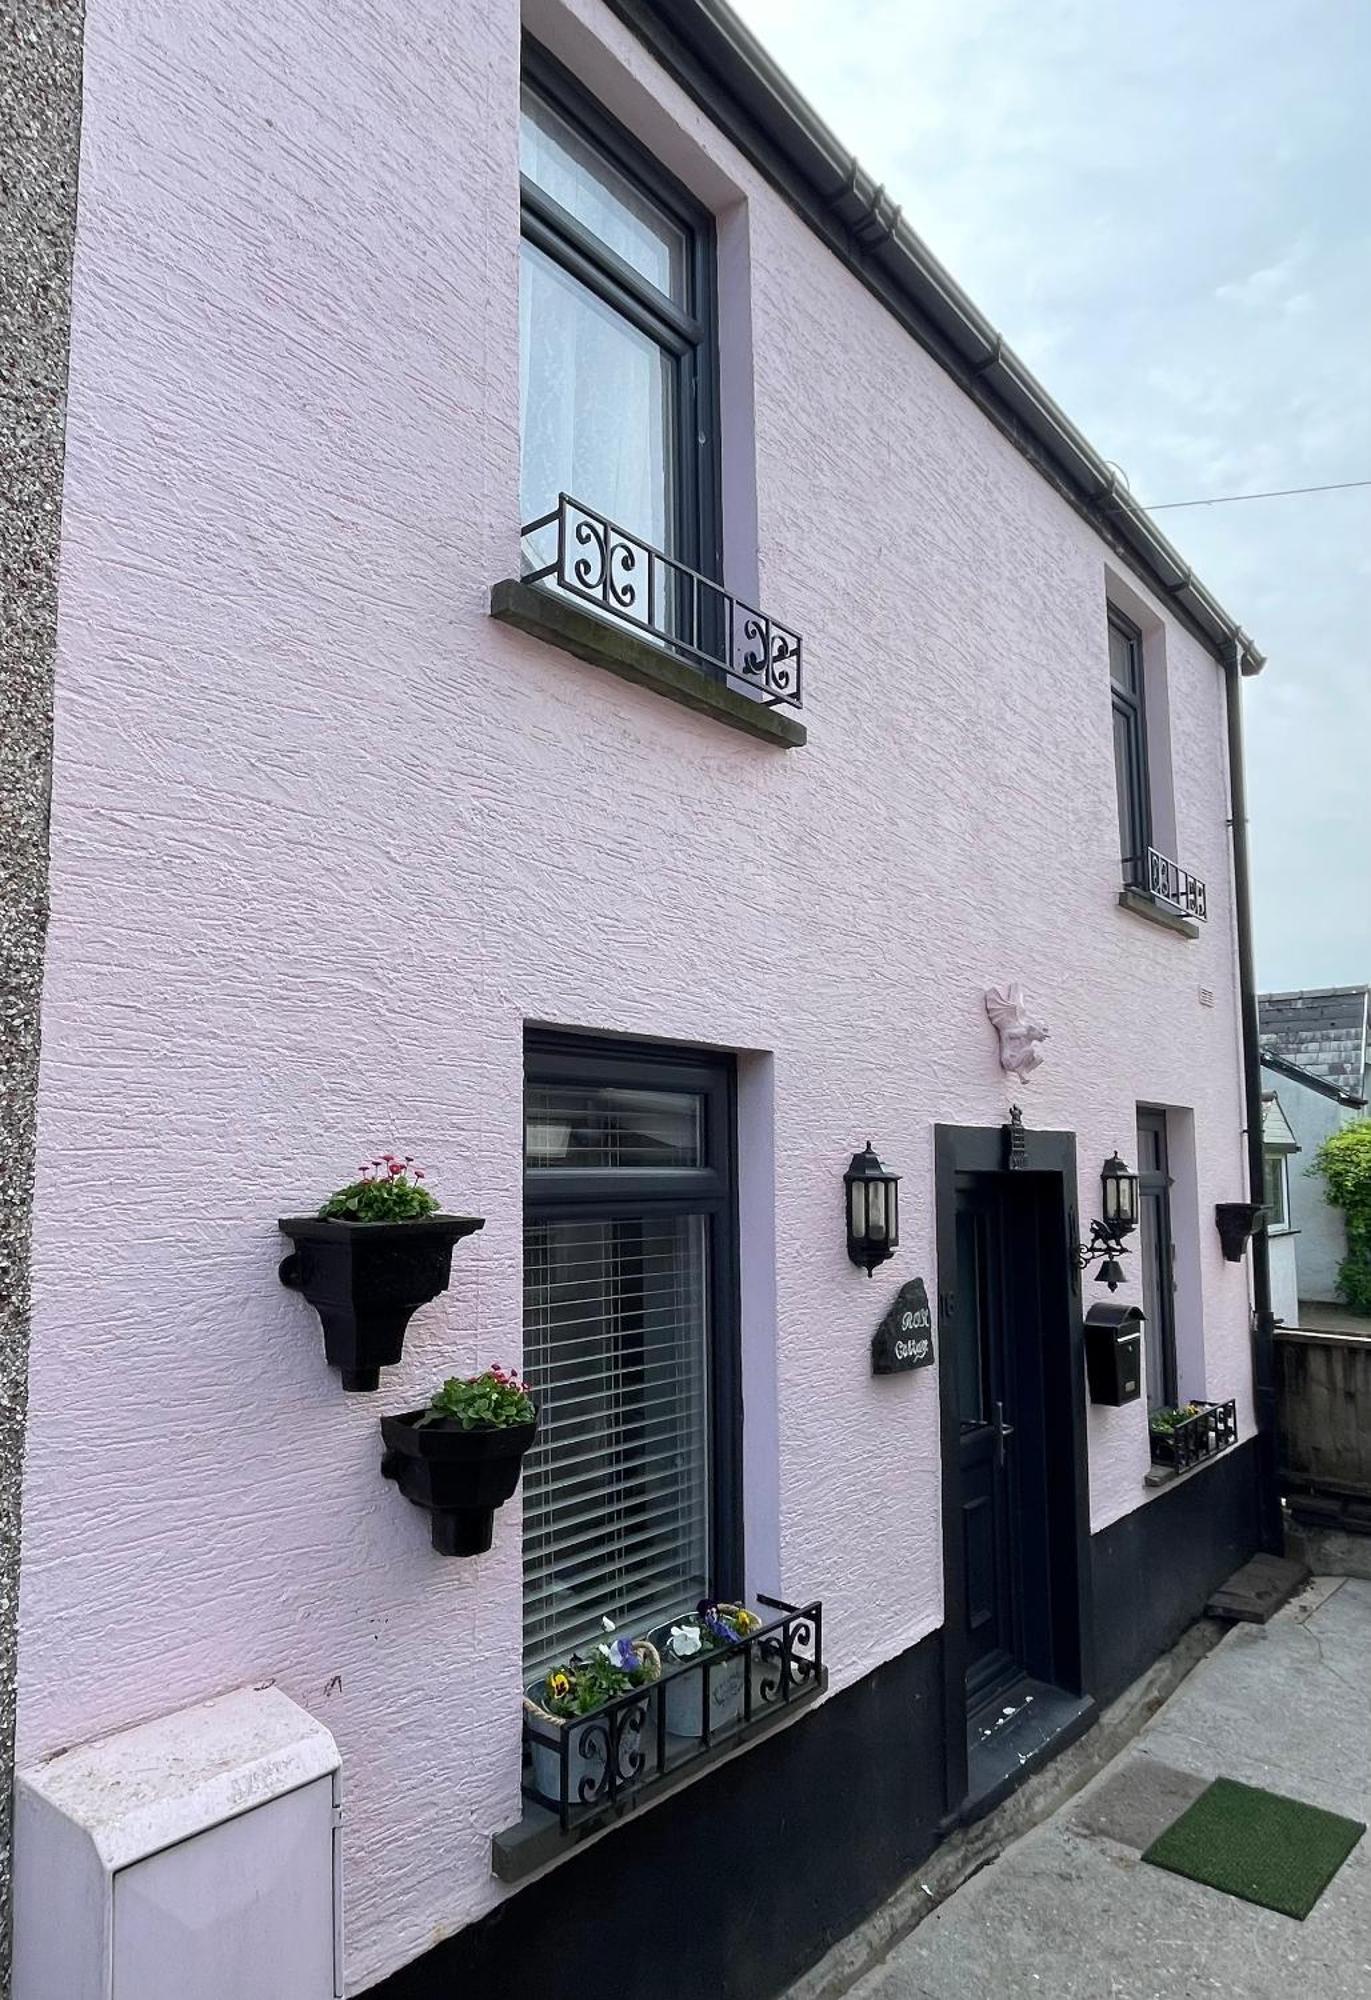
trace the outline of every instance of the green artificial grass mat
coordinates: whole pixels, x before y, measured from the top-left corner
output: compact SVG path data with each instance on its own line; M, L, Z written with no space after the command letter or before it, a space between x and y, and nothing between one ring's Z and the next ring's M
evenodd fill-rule
M1259 1788L1219 1777L1145 1852L1143 1860L1234 1896L1303 1921L1366 1830L1364 1824Z

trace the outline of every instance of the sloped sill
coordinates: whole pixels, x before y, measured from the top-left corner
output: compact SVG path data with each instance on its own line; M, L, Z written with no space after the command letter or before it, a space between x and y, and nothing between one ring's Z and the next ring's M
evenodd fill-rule
M1236 1437L1232 1443L1224 1446L1220 1450L1208 1454L1189 1467L1179 1470L1175 1467L1152 1463L1142 1482L1145 1489L1152 1490L1167 1488L1187 1481L1201 1474L1210 1466L1239 1447L1245 1440Z
M786 711L756 702L624 627L618 627L555 593L508 578L491 586L490 615L583 661L781 749L799 747L807 741L807 728Z
M1177 935L1192 939L1198 938L1201 930L1198 923L1161 903L1145 891L1132 887L1126 887L1119 892L1118 901L1120 907L1159 927L1166 929Z

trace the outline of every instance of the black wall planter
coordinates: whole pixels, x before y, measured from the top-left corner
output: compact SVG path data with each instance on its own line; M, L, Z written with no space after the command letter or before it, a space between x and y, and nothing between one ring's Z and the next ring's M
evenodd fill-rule
M441 1214L403 1222L359 1223L311 1217L281 1219L278 1226L298 1247L279 1265L280 1282L301 1292L317 1311L323 1326L327 1362L341 1371L344 1390L367 1391L378 1389L380 1368L400 1361L406 1328L413 1311L448 1288L453 1243L483 1228L485 1219Z
M512 1495L519 1480L522 1460L536 1434L537 1420L517 1426L464 1429L449 1421L419 1426L421 1409L380 1419L385 1451L381 1468L383 1476L396 1482L404 1496L430 1513L432 1545L441 1555L474 1556L491 1548L494 1510Z
M1262 1212L1260 1206L1250 1203L1219 1203L1215 1209L1215 1219L1220 1235L1223 1254L1227 1261L1241 1261L1250 1237Z

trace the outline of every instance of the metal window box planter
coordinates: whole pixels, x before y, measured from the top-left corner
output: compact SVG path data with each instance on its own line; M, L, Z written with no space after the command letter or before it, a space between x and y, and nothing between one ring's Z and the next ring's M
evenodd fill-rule
M556 1815L562 1834L591 1827L627 1809L689 1769L771 1727L787 1710L811 1700L822 1690L822 1605L817 1601L798 1608L759 1595L756 1602L780 1613L738 1644L667 1668L659 1679L619 1697L587 1715L557 1725L524 1712L524 1799Z
M1168 1431L1149 1430L1150 1451L1153 1464L1171 1467L1181 1472L1237 1443L1236 1410L1235 1402L1231 1400L1223 1403L1197 1402L1196 1413Z

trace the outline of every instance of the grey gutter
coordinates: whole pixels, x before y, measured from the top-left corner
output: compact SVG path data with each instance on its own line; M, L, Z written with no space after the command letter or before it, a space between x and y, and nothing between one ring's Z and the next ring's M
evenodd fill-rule
M1260 1057L1261 1065L1348 1108L1357 1109L1364 1108L1367 1102L1365 1097L1344 1089L1297 1064L1273 1050L1262 1049Z
M1277 1444L1278 1409L1275 1364L1275 1332L1265 1194L1264 1124L1260 1037L1255 972L1248 822L1242 731L1241 655L1235 642L1231 649L1224 677L1230 796L1230 819L1241 1026L1246 1145L1249 1193L1256 1219L1250 1239L1252 1294L1251 1341L1256 1446L1258 1523L1262 1548L1279 1555L1284 1547Z
M664 67L838 255L1092 526L1172 604L1189 628L1225 662L1236 656L1243 674L1259 672L1266 658L1124 488L1118 478L903 218L900 209L851 155L723 0L606 0Z

